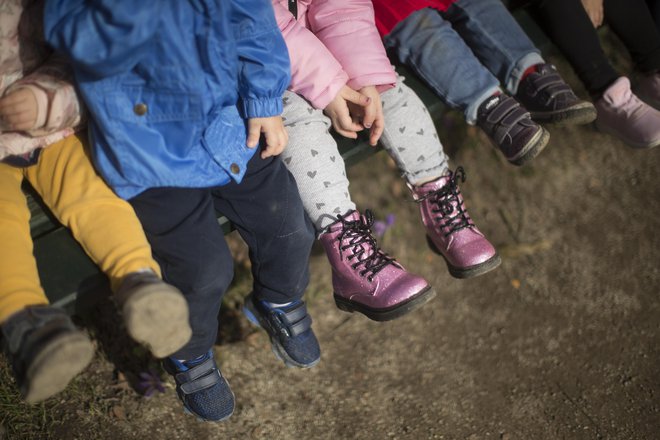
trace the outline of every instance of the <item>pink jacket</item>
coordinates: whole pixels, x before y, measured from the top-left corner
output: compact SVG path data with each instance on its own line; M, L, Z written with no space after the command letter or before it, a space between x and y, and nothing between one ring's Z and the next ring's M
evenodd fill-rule
M0 160L9 155L20 155L51 144L69 136L80 122L81 106L71 81L71 74L64 59L52 54L43 40L42 21L43 0L5 0L0 18L0 98L20 88L29 88L34 94L38 104L37 120L32 129L26 132L12 132L4 131L0 120Z
M284 36L288 48L291 61L292 79L289 89L307 99L315 108L324 109L332 100L345 84L356 90L366 86L377 86L380 92L393 87L396 81L396 76L387 56L374 22L374 11L370 0L298 0L298 20L288 11L288 0L272 0L278 25Z

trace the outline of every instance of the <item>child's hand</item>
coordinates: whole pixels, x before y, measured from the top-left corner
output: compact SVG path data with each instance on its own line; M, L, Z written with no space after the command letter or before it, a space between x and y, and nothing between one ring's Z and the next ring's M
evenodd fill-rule
M603 24L604 18L604 13L603 0L582 0L582 4L593 24L595 29Z
M263 118L252 118L248 119L248 135L246 145L250 148L256 147L259 143L261 133L263 133L265 138L265 147L261 153L261 158L264 159L281 154L285 147L288 141L288 134L284 126L281 116L274 116Z
M24 131L33 129L37 121L38 113L38 105L37 100L33 92L28 88L21 88L8 94L0 99L0 130L5 131Z
M384 119L381 99L380 95L375 86L367 86L360 89L360 93L370 98L370 103L365 106L360 106L350 103L348 104L351 115L354 121L361 121L362 126L370 130L369 143L375 147L384 130Z
M360 124L353 121L348 105L350 103L354 104L360 107L365 107L369 105L371 100L370 98L360 93L345 85L344 85L332 101L325 107L324 112L331 120L334 128L339 134L345 137L353 139L357 139L357 132L365 128Z

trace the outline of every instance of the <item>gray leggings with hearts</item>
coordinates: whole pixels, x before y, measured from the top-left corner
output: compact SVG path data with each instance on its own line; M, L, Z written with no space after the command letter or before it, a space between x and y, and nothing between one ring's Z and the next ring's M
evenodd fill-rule
M337 220L337 214L343 215L357 208L350 197L344 162L338 151L336 142L330 134L331 122L321 111L313 108L305 99L287 90L284 96L284 122L289 134L289 142L282 155L283 161L296 180L305 210L313 222L318 233ZM437 178L448 172L448 164L432 120L420 98L399 77L396 87L381 94L386 127L379 142L393 158L406 180L413 185Z

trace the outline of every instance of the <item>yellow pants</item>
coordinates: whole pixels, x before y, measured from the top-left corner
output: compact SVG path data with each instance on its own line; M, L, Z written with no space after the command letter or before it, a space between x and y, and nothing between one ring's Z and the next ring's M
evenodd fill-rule
M110 279L112 288L116 289L124 276L138 270L151 269L160 275L160 269L152 257L151 251L141 226L131 206L116 196L96 173L78 135L69 137L43 150L36 165L20 169L0 162L0 323L4 322L9 316L27 306L49 303L39 279L29 227L30 213L21 186L23 178L27 179L61 223L68 228L90 257Z

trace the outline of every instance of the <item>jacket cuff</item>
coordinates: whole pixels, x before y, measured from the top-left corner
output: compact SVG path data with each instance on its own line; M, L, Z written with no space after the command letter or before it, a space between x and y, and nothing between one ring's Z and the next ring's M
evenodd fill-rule
M241 109L242 115L246 118L261 118L282 115L283 109L282 96L275 98L253 99L243 99L241 102Z
M347 85L347 81L348 79L345 73L342 70L342 74L333 79L321 93L314 98L308 99L314 108L322 110L326 108L329 103L336 97L343 87L343 86Z
M349 80L348 82L348 86L358 91L362 88L368 86L375 86L380 94L396 85L396 76L392 70L392 73L380 73L360 76Z

